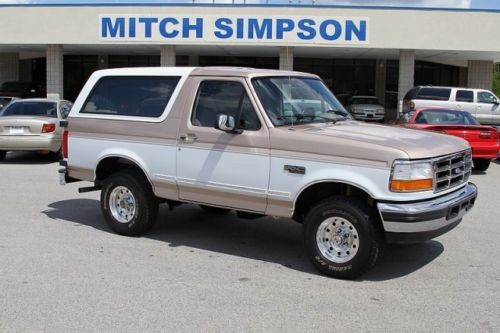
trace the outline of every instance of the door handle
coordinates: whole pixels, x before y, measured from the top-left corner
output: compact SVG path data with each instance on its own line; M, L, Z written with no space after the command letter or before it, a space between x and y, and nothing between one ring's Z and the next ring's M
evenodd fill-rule
M198 138L195 134L191 133L188 133L188 134L180 136L180 140L185 143L194 143Z

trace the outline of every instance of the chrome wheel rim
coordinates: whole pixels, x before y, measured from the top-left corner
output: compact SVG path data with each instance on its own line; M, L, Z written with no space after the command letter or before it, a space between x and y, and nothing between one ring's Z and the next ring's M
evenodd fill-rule
M354 258L359 248L359 238L358 233L353 224L346 219L341 217L330 217L322 222L319 227L316 234L316 240L318 248L322 255L329 260L335 263L345 263Z
M109 199L109 204L110 210L114 219L120 223L128 223L134 218L136 211L136 202L134 197L131 191L127 188L123 186L118 186L112 190Z

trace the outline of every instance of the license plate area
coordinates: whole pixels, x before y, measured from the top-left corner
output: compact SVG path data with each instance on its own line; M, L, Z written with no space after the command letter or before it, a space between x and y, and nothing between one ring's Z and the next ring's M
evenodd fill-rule
M9 133L12 135L23 135L25 132L25 127L21 126L11 126L9 129Z

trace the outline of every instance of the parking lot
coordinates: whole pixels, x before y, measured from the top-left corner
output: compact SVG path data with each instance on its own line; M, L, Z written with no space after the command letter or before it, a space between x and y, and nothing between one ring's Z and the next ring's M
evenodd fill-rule
M384 258L376 268L356 281L335 280L319 274L305 256L302 244L301 226L291 220L266 218L251 220L238 219L234 213L222 216L208 215L196 205L185 205L171 212L166 205L161 206L158 222L147 236L136 238L123 237L112 233L105 224L100 212L99 191L78 195L77 188L89 184L79 183L59 186L57 173L59 165L46 156L27 153L10 153L5 161L0 163L0 208L0 331L55 332L81 331L248 332L322 332L347 331L393 332L397 331L426 332L500 332L500 233L498 211L500 200L500 162L494 162L486 173L473 173L472 180L479 187L479 198L473 210L456 229L434 240L411 246L387 246Z

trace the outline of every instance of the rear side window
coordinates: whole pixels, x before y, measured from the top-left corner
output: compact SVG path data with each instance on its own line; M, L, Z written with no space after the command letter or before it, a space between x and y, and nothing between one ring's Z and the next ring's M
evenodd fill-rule
M467 90L458 90L456 94L456 101L459 102L473 102L473 91Z
M121 77L106 77L101 79L96 85L85 103L81 113L114 115L121 116L154 117L160 117L163 113L181 77L141 77L137 76L129 77Z
M414 99L438 100L445 101L449 100L450 95L451 93L451 89L445 88L432 88L428 87L430 88L421 88L417 95Z
M416 99L415 98L419 90L419 87L414 87L408 91L404 97L404 99L408 100L412 99Z

